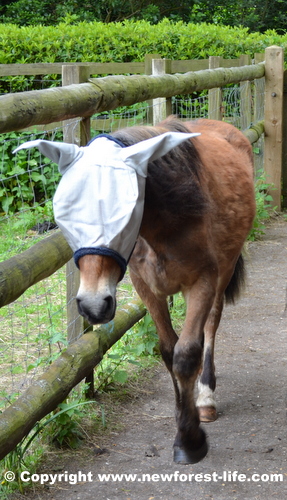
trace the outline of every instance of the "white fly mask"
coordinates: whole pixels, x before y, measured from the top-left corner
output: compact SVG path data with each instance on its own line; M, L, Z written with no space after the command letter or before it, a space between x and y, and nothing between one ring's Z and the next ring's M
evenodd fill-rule
M145 188L145 179L147 175L148 162L159 158L184 141L200 134L192 133L168 132L128 147L126 147L111 136L98 136L85 147L81 147L71 144L40 140L36 140L22 144L14 152L27 148L39 147L40 152L58 164L62 178L56 191L53 202L55 220L73 251L76 265L81 257L87 254L107 255L113 257L121 267L121 280L125 272L127 263L135 245L143 215Z

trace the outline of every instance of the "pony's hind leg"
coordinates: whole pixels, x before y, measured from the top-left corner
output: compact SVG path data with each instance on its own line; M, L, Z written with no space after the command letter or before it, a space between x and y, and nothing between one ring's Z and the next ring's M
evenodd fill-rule
M223 298L220 299L216 298L205 325L204 330L204 345L202 366L198 381L198 395L196 405L198 407L200 422L214 422L217 418L216 404L214 394L216 386L216 381L214 359L215 336L221 317L223 306Z
M214 360L214 348L216 332L219 325L222 313L224 301L224 295L227 303L233 303L238 296L241 288L244 282L244 261L242 255L240 255L234 263L234 267L225 268L225 275L221 277L221 287L217 289L216 295L210 312L204 327L204 348L202 368L198 383L198 396L196 405L198 409L201 422L211 422L217 419L216 405L214 395L216 383Z

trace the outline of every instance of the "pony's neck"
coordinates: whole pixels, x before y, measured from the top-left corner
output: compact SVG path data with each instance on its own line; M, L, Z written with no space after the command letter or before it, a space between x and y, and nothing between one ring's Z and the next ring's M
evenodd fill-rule
M181 239L181 234L183 230L181 225L175 224L169 219L167 214L163 214L159 211L151 210L145 208L141 225L139 234L141 235L154 250L157 254L163 252L167 245L172 246L172 242Z

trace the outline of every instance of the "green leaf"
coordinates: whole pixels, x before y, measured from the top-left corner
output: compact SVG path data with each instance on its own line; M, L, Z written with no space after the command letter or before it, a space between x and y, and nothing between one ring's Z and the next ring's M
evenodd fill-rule
M40 174L36 172L33 172L29 175L31 175L31 179L35 182L43 181L43 185L45 185L47 181L45 176Z
M121 359L122 355L121 357L121 354L112 354L108 353L107 356L109 358L114 360L118 360Z
M141 364L139 361L132 359L128 359L127 361L131 364L136 365L137 366Z
M49 338L49 342L50 344L54 344L58 342L60 342L64 344L65 345L67 345L67 340L64 336L62 332L56 332Z
M9 213L9 209L13 202L14 198L13 196L9 196L3 200L2 203L2 207L5 213L7 214Z
M19 374L24 372L24 369L20 366L14 366L11 371L12 374Z
M116 370L114 373L114 379L115 381L120 383L123 384L127 381L128 377L128 372L124 370Z

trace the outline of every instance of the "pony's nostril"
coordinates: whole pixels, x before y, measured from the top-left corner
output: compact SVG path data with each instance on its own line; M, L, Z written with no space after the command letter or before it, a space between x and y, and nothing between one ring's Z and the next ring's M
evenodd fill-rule
M79 314L82 315L83 315L83 312L81 303L82 303L81 299L76 298L77 305Z
M111 295L109 295L104 298L104 301L106 305L106 311L108 311L112 309L113 307L113 299Z

